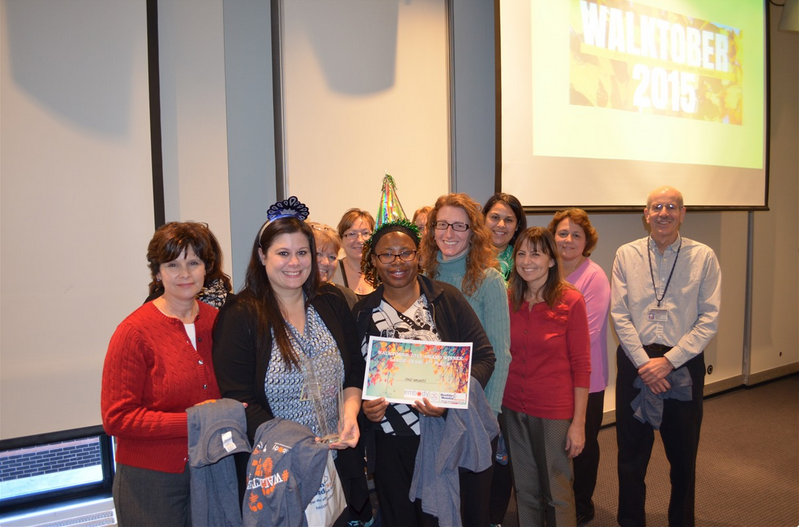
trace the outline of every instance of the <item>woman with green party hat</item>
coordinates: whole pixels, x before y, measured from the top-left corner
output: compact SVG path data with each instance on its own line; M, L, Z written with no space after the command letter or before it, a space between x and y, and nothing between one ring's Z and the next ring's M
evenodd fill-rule
M473 344L471 375L484 387L493 373L495 359L492 347L476 315L462 294L450 285L432 280L420 274L418 250L420 239L417 227L403 217L403 211L393 211L393 202L383 195L382 204L391 205L384 212L380 209L381 223L364 246L363 269L366 279L376 286L376 290L358 302L354 309L357 319L357 329L365 357L370 336L430 341L469 342ZM446 410L435 406L426 398L411 405L389 403L385 398L363 401L362 411L369 422L363 428L369 473L373 473L382 524L388 526L423 526L437 524L438 511L430 509L419 498L412 502L409 497L420 443L420 421L427 417L443 417ZM487 470L475 472L459 470L460 516L464 526L489 526L488 500L491 486L492 443L499 432L493 420L495 430L485 432L475 447ZM449 410L457 414L465 410ZM478 397L484 400L481 391Z

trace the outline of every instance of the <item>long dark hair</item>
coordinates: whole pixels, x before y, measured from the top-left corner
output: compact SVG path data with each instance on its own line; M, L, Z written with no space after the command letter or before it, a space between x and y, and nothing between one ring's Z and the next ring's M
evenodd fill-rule
M517 220L517 225L510 243L514 244L518 237L527 227L527 222L522 205L518 198L510 194L499 192L490 197L482 209L483 216L486 217L489 211L496 203L501 202L511 208Z
M518 251L530 246L547 255L555 264L549 269L546 281L541 290L545 302L552 308L562 299L564 291L574 287L563 279L562 269L553 235L550 231L542 227L532 227L525 230L516 240L514 247L514 259L518 260ZM510 287L510 294L514 311L518 311L524 301L528 288L528 284L518 274L516 265L514 266L509 279Z
M238 299L250 306L257 319L257 331L256 338L258 348L270 355L271 329L283 359L287 365L299 365L297 357L291 344L280 305L259 255L260 248L265 254L277 237L284 234L302 233L307 239L310 247L311 270L309 276L302 287L305 297L305 308L311 303L318 289L320 282L317 264L314 234L309 225L293 217L284 217L272 221L261 230L254 242L251 259L246 271L244 286L238 295Z

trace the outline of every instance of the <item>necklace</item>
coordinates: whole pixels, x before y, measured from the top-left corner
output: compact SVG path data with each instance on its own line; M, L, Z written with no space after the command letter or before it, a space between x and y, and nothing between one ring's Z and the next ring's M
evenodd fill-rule
M352 289L356 294L363 295L371 293L373 289L364 279L364 275L360 267L355 269L349 259L344 259L346 274L345 278L347 287ZM349 277L354 278L356 274L356 280L354 283L354 287L351 287L352 282Z
M585 257L587 256L582 256L576 261L576 265L570 268L571 267L565 266L564 268L564 272L565 276L567 276L574 272L580 266L584 263L587 258Z

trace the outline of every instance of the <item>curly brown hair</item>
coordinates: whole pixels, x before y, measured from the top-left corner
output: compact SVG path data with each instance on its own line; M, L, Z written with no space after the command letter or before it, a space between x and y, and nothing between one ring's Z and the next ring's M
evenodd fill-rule
M439 264L437 258L439 251L435 237L434 223L441 208L448 206L461 208L465 211L469 219L469 227L471 234L466 262L466 274L463 278L461 289L465 295L470 296L474 294L485 278L485 270L491 268L499 269L497 253L493 246L490 230L487 228L480 204L464 193L453 193L440 196L429 214L427 220L428 229L422 241L421 248L421 265L428 277L437 278Z
M555 236L558 224L565 218L569 218L569 220L582 228L586 237L586 243L582 255L586 257L590 256L598 241L598 235L596 230L591 223L587 213L583 210L578 208L573 208L556 212L547 227L551 234Z

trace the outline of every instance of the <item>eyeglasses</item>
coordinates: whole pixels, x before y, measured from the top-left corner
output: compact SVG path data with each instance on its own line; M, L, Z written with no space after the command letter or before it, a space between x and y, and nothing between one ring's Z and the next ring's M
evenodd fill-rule
M374 254L379 260L383 264L392 264L398 257L402 262L407 262L411 261L416 258L417 251L406 250L398 254L389 253Z
M453 223L449 223L445 221L436 221L434 224L434 228L437 230L446 230L450 227L457 232L464 232L469 229L469 225L465 223L457 222Z
M677 205L673 203L663 204L657 203L653 203L650 207L651 211L658 213L662 212L665 209L670 212L674 212L680 209Z
M370 238L371 233L367 231L359 232L355 231L346 232L343 236L345 238L352 241L359 238L366 239Z

